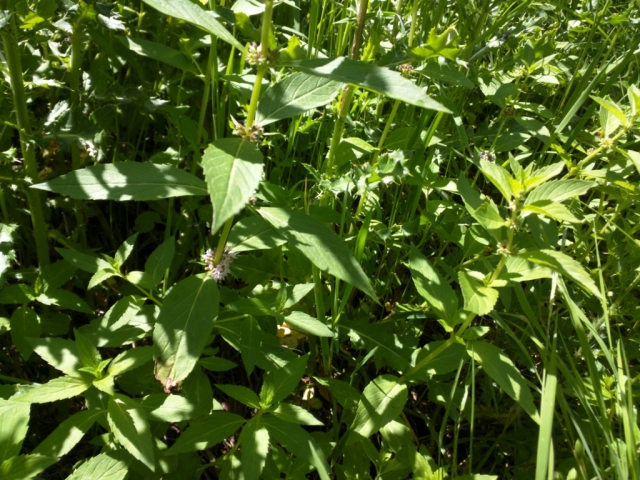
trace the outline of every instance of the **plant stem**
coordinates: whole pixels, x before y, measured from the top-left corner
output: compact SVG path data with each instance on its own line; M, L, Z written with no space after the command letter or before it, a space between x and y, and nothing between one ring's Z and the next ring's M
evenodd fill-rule
M214 259L214 265L218 265L223 255L228 235L233 224L233 216L226 221L226 222L221 233L216 252Z
M14 104L19 132L21 148L25 163L26 175L34 183L38 183L38 167L35 152L35 144L31 138L32 133L30 124L25 91L23 81L21 60L17 37L18 32L13 15L10 21L11 29L5 27L1 32L7 65L9 71ZM34 232L38 264L42 267L50 263L47 235L47 228L44 218L42 201L40 192L34 189L28 188L26 193Z
M271 21L273 9L273 0L265 0L265 8L262 25L260 52L265 62L258 67L249 107L248 109L245 127L247 130L253 126L262 84L262 81L269 66L266 62L269 52L269 36L271 25Z

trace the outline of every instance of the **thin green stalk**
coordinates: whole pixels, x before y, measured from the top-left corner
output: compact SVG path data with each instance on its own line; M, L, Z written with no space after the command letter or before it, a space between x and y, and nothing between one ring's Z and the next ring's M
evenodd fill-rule
M31 140L32 133L23 81L20 51L17 40L18 32L13 15L10 20L11 28L2 28L2 37L7 66L9 71L15 111L19 132L21 148L25 163L26 175L33 183L38 183L38 167L35 152L35 143ZM28 187L26 193L34 232L38 264L42 267L50 263L49 251L47 237L47 227L44 219L42 199L39 191Z
M228 236L229 233L233 224L233 217L230 217L226 222L221 233L219 241L216 249L216 253L214 259L214 266L219 264L223 254Z
M248 130L253 126L254 122L263 79L265 74L269 67L268 63L266 62L269 52L269 37L273 8L273 0L265 0L265 9L263 17L261 39L260 52L265 62L261 64L258 68L249 107L247 113L247 117L245 127Z

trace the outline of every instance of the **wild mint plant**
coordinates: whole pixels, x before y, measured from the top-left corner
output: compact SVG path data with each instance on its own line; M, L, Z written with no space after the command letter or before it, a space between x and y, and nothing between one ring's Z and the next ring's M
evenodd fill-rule
M318 2L156 0L92 2L6 0L0 3L1 56L0 203L0 478L185 479L189 478L490 479L630 479L639 477L637 286L640 282L637 234L638 129L637 12L629 5L572 1L570 6L530 2Z

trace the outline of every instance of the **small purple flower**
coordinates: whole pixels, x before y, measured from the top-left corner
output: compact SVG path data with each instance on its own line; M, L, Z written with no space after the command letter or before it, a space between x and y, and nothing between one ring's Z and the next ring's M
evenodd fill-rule
M220 284L226 277L230 271L230 265L237 255L237 253L230 249L225 249L217 265L215 263L216 252L217 248L213 250L209 249L201 256L202 261L206 263L205 270L210 272L210 276Z

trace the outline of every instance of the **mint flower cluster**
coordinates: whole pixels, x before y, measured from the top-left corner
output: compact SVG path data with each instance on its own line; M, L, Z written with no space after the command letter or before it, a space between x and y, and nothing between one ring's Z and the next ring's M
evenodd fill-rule
M210 272L210 276L220 284L226 277L230 271L230 266L237 255L237 253L230 249L225 249L221 257L219 262L215 265L216 249L212 250L208 249L201 257L202 261L206 263L205 270Z

